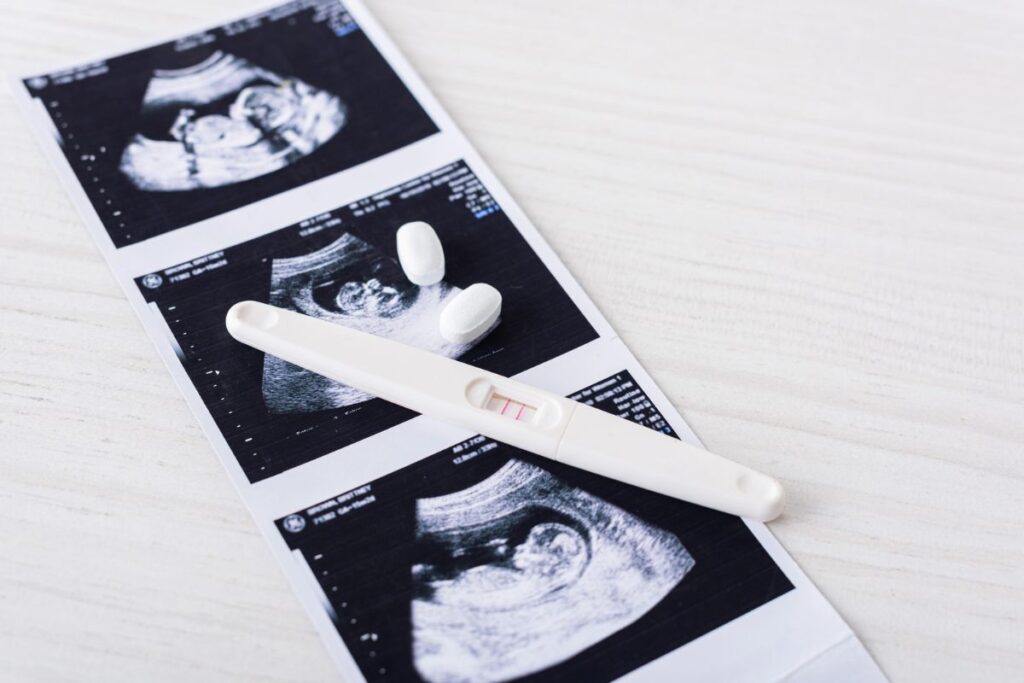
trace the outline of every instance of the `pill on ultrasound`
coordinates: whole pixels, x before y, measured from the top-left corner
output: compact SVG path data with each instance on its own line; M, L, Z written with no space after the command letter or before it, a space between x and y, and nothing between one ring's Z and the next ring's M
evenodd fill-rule
M445 273L445 257L440 241L435 231L428 223L418 221L403 224L397 232L396 239L398 260L406 276L412 283L422 286L435 284L443 278Z
M450 300L440 313L440 333L448 342L459 344L468 343L478 338L489 330L496 323L501 311L502 297L499 291L490 285L483 283L476 283L462 291Z

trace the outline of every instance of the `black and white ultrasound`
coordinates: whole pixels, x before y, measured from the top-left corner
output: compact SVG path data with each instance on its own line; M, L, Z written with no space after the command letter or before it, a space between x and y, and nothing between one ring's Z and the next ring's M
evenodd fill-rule
M226 212L380 156L437 132L436 126L338 0L299 0L192 36L68 70L25 79L24 84L47 112L66 157L116 247L121 247Z
M250 482L262 480L394 426L416 415L412 412L257 351L230 338L223 323L227 310L239 300L258 300L422 348L505 375L518 373L596 339L597 333L469 167L459 161L331 211L221 251L199 257L138 278L136 284L153 311L166 323L170 343ZM439 333L439 313L449 299L474 282L488 282L504 294L502 322L473 344L450 344ZM448 267L444 281L424 288L408 282L396 260L395 233L404 222L425 220L435 228L445 250Z
M475 681L609 681L621 676L788 592L793 586L740 519L587 473L478 436L357 488L276 521L283 538L317 579L333 624L368 681L424 681L432 683ZM626 370L573 394L572 398L674 436L672 429Z

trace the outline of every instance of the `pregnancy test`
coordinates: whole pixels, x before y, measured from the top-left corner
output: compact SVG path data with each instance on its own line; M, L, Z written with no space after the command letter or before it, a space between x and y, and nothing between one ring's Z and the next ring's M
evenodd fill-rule
M722 457L601 410L428 351L259 302L245 301L234 304L226 315L226 328L236 340L309 370L427 416L451 423L547 458L649 490L724 512L760 521L771 521L781 513L784 503L783 489L777 480Z

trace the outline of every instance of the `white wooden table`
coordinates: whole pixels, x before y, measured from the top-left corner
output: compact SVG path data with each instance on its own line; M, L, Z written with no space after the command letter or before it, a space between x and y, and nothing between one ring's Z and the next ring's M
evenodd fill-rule
M968 2L723 3L511 2L372 0L370 5L600 306L711 449L775 473L789 487L790 507L773 529L896 681L1021 680L1024 648L1024 4ZM5 91L0 112L0 538L0 680L333 680L332 665L131 311ZM0 68L8 74L132 45L251 7L245 0L216 3L180 0L162 6L122 1L15 0L0 24Z

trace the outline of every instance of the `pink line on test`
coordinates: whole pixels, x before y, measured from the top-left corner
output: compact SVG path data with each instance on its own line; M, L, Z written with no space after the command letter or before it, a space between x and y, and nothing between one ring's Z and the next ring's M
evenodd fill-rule
M507 398L500 412L501 415L504 415L512 400L508 399Z
M525 404L520 404L519 410L518 411L514 419L518 421L521 417L525 409Z

